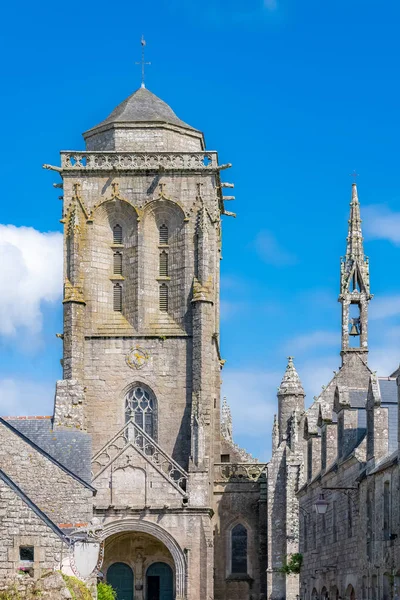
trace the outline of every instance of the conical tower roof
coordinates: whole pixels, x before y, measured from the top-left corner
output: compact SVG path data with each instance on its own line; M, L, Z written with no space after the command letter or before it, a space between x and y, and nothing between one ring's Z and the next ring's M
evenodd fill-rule
M278 389L278 395L290 394L305 394L300 378L294 365L293 357L289 356L288 359L288 363L282 380L280 385Z
M196 131L197 130L179 119L169 105L147 89L142 86L116 107L106 119L89 131L108 124L129 123L148 123L150 122L167 123Z

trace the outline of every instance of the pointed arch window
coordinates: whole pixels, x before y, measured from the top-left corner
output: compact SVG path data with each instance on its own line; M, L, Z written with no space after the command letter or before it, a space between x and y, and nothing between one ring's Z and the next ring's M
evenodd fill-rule
M168 277L168 254L164 251L160 254L159 261L159 275L162 277Z
M166 284L162 284L159 288L159 308L160 312L168 312L168 288Z
M168 245L168 227L164 224L162 224L159 228L159 244L162 245Z
M116 244L122 244L122 227L118 224L114 226L113 231L113 243Z
M247 562L248 540L248 533L246 528L243 524L238 524L231 530L231 574L247 574Z
M116 312L122 312L122 286L118 283L113 286L113 310Z
M150 437L156 441L157 437L156 424L156 398L149 388L139 385L132 388L127 394L125 400L125 412L126 422L133 419L136 425L137 425L147 433Z
M122 275L122 256L121 252L115 252L113 258L113 273L117 275Z

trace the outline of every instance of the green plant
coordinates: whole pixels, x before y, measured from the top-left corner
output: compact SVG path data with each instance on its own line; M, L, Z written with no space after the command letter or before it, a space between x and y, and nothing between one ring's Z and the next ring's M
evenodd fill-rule
M279 571L286 574L299 574L302 566L303 558L302 554L298 553L293 553L295 554L288 555L285 562L284 566Z
M66 585L72 596L73 600L92 600L92 596L89 590L86 586L82 581L75 577L69 576L62 573L62 576L66 584Z
M97 584L97 588L98 600L116 600L116 592L109 584L101 582Z

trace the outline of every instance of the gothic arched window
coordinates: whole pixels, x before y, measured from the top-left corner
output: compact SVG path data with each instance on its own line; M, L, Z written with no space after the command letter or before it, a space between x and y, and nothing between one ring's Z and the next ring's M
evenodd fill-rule
M247 529L242 524L238 524L231 530L231 574L247 574L247 552L248 538Z
M154 394L145 386L138 385L134 387L127 393L125 403L125 414L127 423L131 419L152 438L156 440L157 435L156 428L156 400Z

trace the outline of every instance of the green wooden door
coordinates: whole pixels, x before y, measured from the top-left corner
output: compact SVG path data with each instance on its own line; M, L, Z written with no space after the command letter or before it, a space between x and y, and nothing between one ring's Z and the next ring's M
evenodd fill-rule
M157 563L153 563L147 570L147 591L146 600L173 600L173 572L170 566L165 563L159 562Z
M107 583L111 585L117 593L117 600L133 600L134 578L132 569L127 565L123 563L114 563L107 569Z

